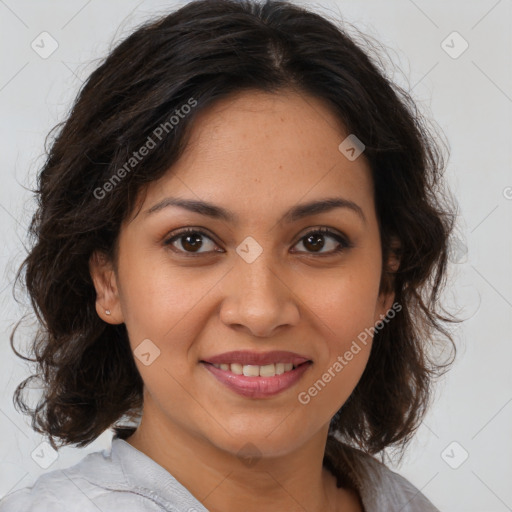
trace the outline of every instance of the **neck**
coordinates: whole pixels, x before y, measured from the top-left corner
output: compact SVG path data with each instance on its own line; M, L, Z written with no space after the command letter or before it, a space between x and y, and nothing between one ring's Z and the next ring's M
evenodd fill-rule
M208 440L174 423L152 421L153 416L145 411L140 426L127 442L147 455L164 468L196 497L211 512L257 511L280 512L284 510L292 512L302 512L306 510L313 512L348 511L363 510L358 507L359 502L353 492L336 488L336 478L322 465L328 430L328 424L304 444L291 452L277 457L259 457L255 446L247 444L247 454L237 455L218 448ZM347 503L341 508L340 503Z

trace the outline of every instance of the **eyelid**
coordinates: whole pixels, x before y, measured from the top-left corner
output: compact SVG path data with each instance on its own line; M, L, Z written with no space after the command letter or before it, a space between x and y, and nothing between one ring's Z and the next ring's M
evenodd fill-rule
M345 243L348 245L351 245L351 241L349 237L342 232L337 229L321 225L323 226L315 226L306 228L298 237L296 241L293 245L295 245L305 237L312 233L321 233L327 236L333 237L334 238L338 237Z

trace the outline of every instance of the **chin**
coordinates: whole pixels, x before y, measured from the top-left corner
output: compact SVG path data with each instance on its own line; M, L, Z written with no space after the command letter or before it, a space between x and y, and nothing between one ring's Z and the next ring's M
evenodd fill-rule
M218 448L243 459L248 458L275 457L285 456L297 449L308 440L304 436L304 429L294 428L292 432L290 429L284 430L282 425L276 428L278 422L271 428L265 429L258 425L246 428L232 429L227 429L229 434L223 430L221 436L215 438L209 437L209 441Z

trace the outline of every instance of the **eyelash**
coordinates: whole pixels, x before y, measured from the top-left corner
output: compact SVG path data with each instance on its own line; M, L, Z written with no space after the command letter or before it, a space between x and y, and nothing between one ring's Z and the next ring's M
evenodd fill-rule
M339 244L334 250L324 253L305 252L309 255L314 255L322 257L329 256L340 253L345 250L353 247L353 244L345 237L327 228L316 228L303 235L297 242L298 244L312 234L319 234L328 236L336 240ZM172 246L173 242L187 235L192 234L203 236L215 242L207 233L199 229L193 228L183 228L164 241L164 246ZM186 257L198 257L205 254L213 252L209 251L198 253L194 253L180 250L174 247L169 247L173 250L182 254L186 254ZM214 252L222 252L220 251L213 251ZM305 251L299 251L303 253Z

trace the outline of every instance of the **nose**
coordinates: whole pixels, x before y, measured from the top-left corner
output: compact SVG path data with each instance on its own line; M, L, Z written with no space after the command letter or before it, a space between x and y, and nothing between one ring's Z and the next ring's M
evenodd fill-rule
M275 268L271 268L271 262L269 258L264 257L265 250L254 262L248 263L241 258L236 261L235 266L226 276L222 284L223 298L220 310L220 318L223 323L231 328L241 331L256 337L270 337L279 329L298 324L300 314L297 298L293 291L293 284L289 279L290 274L286 273L287 278Z

